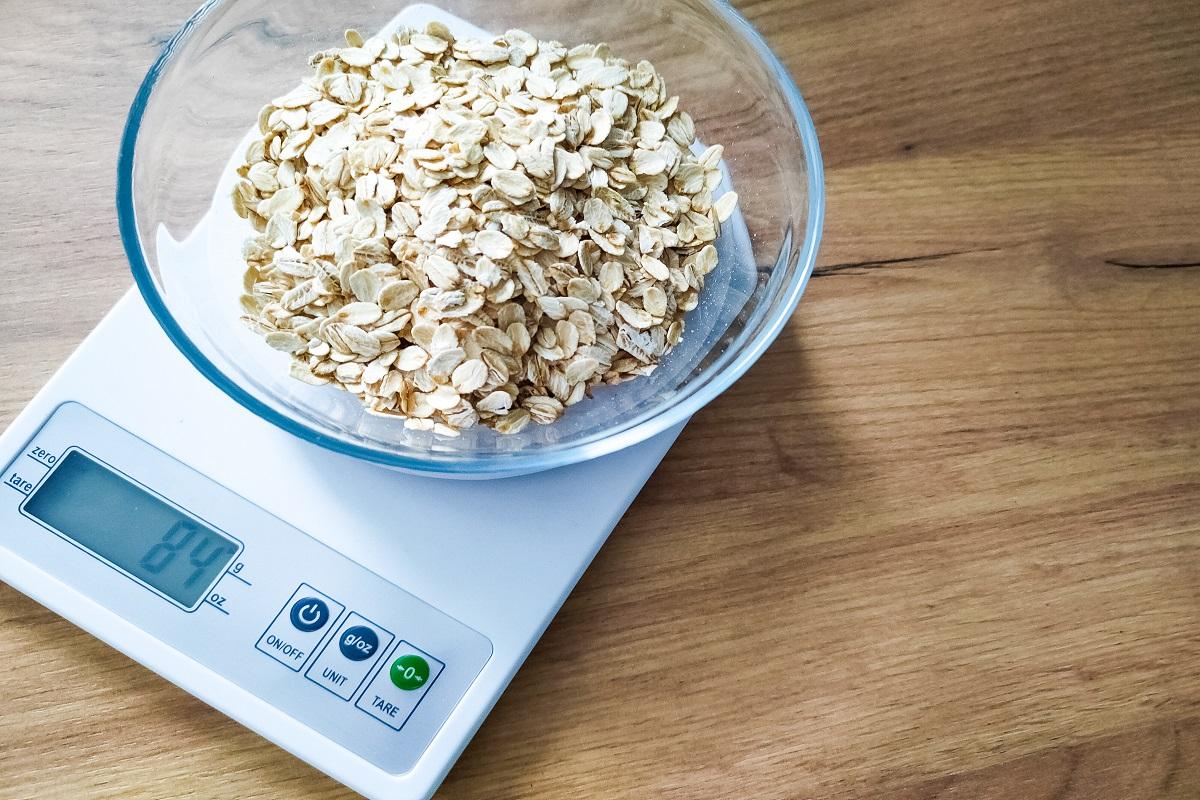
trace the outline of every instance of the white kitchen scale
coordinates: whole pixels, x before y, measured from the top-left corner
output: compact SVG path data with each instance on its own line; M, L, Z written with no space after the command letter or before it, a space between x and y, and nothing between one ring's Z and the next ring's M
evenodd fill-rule
M0 437L4 489L0 489L0 579L271 741L369 798L428 798L436 790L609 534L679 434L680 427L598 460L519 478L475 482L417 477L334 453L284 432L241 407L206 380L170 342L137 293L130 290ZM689 337L718 337L750 292L756 277L745 224L739 215L729 222L720 243L727 276L709 291L721 313L706 322L704 306L689 317ZM418 24L435 17L461 30L464 23L426 6L412 6L391 24ZM214 210L227 204L227 186L222 186Z
M0 510L0 579L238 721L369 798L426 798L433 793L507 685L606 538L676 437L678 429L602 459L522 478L472 482L416 477L327 451L275 428L236 404L202 377L167 339L136 293L125 296L0 437L4 471ZM111 353L138 353L114 372Z

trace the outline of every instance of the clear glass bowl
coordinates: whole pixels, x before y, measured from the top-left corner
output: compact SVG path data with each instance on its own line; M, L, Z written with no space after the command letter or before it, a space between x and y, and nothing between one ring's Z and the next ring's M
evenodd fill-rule
M814 265L823 216L822 166L814 127L794 82L754 29L725 2L706 0L611 0L605 3L532 0L510 3L445 0L437 6L355 0L212 0L183 25L148 73L131 109L120 153L117 199L121 233L137 284L163 330L198 370L234 400L272 424L330 450L411 472L451 477L480 478L526 474L594 458L637 443L684 422L739 378L765 351L794 312ZM251 231L230 209L232 175L263 104L291 89L307 74L310 53L341 44L347 27L368 34L448 14L452 29L468 24L498 34L515 27L569 44L606 41L624 58L652 60L693 118L702 143L725 145L726 182L741 195L740 210L719 238L721 264L709 278L700 307L689 314L685 339L653 376L598 390L552 426L531 426L517 436L504 437L481 427L454 441L404 429L402 422L365 413L357 399L332 387L310 387L287 376L287 356L274 351L240 323L241 243Z

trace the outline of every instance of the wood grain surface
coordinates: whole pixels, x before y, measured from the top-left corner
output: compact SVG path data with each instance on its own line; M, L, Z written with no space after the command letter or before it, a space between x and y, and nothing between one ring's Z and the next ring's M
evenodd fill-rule
M793 323L752 373L695 419L605 548L445 784L441 798L752 798L1126 800L1200 797L1200 5L1192 0L745 1L738 4L792 69L817 121L828 169L828 224L818 272ZM2 0L0 130L6 197L0 313L0 423L11 419L130 283L114 225L113 166L124 114L144 71L195 0L163 0L130 10L114 0ZM0 586L0 798L344 798L349 792L8 588Z

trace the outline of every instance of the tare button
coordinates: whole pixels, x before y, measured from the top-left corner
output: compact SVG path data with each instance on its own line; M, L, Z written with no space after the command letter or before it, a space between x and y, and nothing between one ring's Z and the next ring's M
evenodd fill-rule
M377 673L357 702L357 707L395 730L401 730L438 677L445 666L441 661L406 642L402 641Z
M306 584L301 584L289 599L257 642L256 648L294 671L298 672L333 624L345 610L344 606L323 593Z
M317 658L306 671L307 678L344 700L350 700L381 656L391 645L394 640L394 635L357 613L351 613L340 627L337 633L325 646Z

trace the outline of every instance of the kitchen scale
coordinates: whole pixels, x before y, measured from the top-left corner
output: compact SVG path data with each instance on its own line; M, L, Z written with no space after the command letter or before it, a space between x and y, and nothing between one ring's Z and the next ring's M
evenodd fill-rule
M529 476L485 481L456 481L410 475L332 452L284 432L241 407L204 378L171 343L138 294L130 290L0 437L4 489L0 491L0 579L281 747L369 798L427 798L436 790L609 534L672 444L682 426L600 459ZM752 290L756 272L745 222L737 215L720 241L730 277L713 292L722 313L696 329L718 337ZM419 25L434 17L462 31L464 23L427 6L412 6L392 23ZM187 247L160 237L159 251L187 259ZM227 216L228 186L219 187L213 213Z
M533 476L470 482L412 476L327 451L275 428L235 403L204 379L168 340L135 292L124 297L0 437L5 468L0 512L0 579L209 704L369 798L426 798L434 792L678 433L671 431L611 456ZM112 353L138 353L114 373Z

